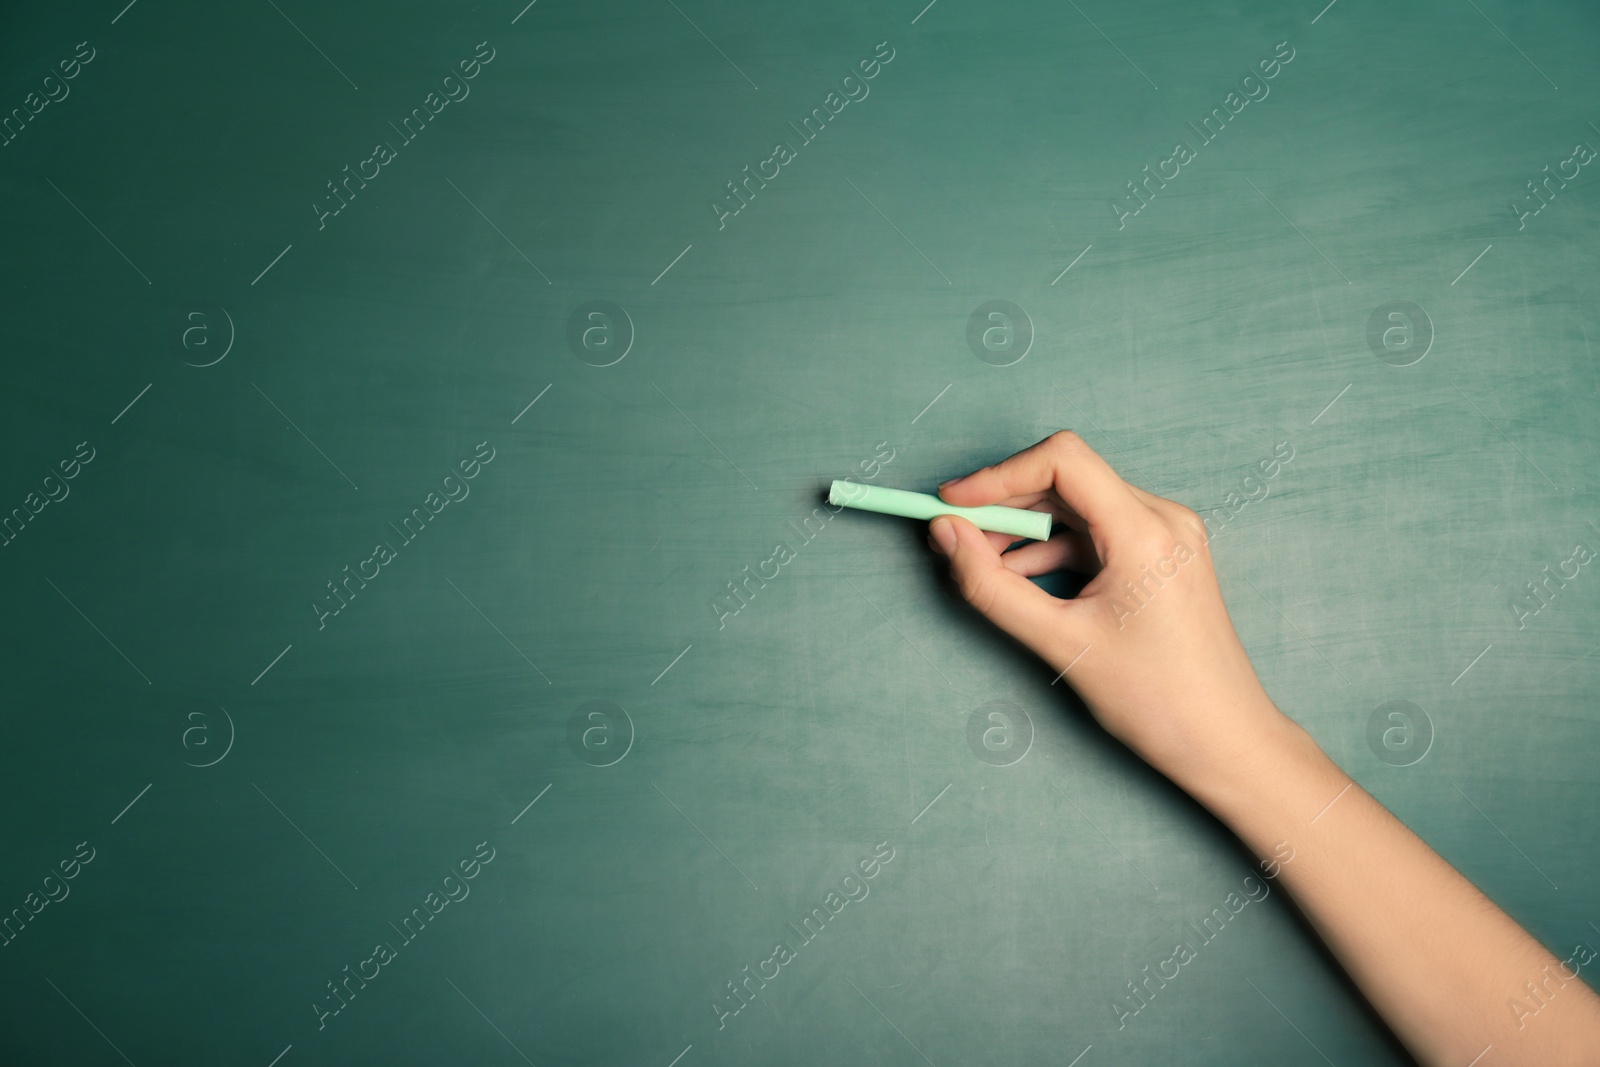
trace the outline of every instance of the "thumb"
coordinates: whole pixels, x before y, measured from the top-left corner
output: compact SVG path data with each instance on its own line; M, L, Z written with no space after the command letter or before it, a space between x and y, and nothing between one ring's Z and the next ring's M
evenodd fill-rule
M983 615L1051 663L1069 643L1067 636L1069 621L1065 603L1005 566L999 553L984 534L970 522L962 517L943 515L931 520L930 533L950 562L951 573L964 599Z

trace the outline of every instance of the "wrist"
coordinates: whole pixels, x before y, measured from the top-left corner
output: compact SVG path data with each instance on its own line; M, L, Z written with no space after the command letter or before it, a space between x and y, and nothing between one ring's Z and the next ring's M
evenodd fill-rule
M1268 839L1303 834L1352 781L1299 724L1272 706L1271 715L1263 715L1257 733L1233 747L1225 757L1207 766L1204 774L1193 776L1193 782L1178 783L1246 842L1259 846Z
M1187 745L1183 757L1157 768L1231 827L1241 815L1283 809L1285 817L1298 807L1296 799L1308 782L1348 780L1306 731L1277 708L1263 690L1258 696L1238 702L1225 713L1209 717L1218 727L1206 740ZM1311 793L1317 793L1322 786L1312 784Z

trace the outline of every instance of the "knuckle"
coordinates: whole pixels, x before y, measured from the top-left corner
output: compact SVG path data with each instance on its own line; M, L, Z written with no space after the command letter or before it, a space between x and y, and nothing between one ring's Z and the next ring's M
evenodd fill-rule
M1172 556L1176 552L1180 537L1168 524L1152 514L1147 521L1140 522L1137 528L1128 532L1125 541L1135 557L1135 563L1148 563Z
M1174 502L1169 502L1168 513L1180 526L1191 530L1201 525L1201 519L1197 512L1185 505Z
M1175 516L1181 528L1180 538L1187 542L1193 542L1192 547L1198 552L1205 552L1209 541L1209 532L1204 520L1195 510L1179 504Z
M1075 432L1064 428L1053 433L1047 440L1056 450L1067 451L1074 451L1084 447L1083 439Z
M1161 530L1147 535L1139 544L1140 561L1152 565L1171 558L1178 552L1179 539L1169 531Z
M1199 542L1194 547L1203 546L1207 538L1205 522L1197 511L1183 504L1164 497L1154 497L1151 503L1152 508L1174 532L1175 537L1180 541Z

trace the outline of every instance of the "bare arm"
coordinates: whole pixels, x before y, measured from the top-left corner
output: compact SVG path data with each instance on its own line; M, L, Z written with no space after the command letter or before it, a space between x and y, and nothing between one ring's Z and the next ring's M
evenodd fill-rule
M939 517L929 530L969 603L1062 672L1105 728L1213 812L1263 859L1286 841L1295 856L1277 876L1369 1000L1421 1063L1443 1067L1592 1064L1600 1057L1600 1000L1575 972L1595 961L1587 950L1554 956L1337 767L1306 732L1277 709L1258 680L1224 607L1200 518L1187 508L1129 485L1075 435L1062 432L1011 458L942 487L943 499L962 507L998 503L1050 511L1067 529L1050 540L1003 553L1017 539L981 532L961 518ZM1027 578L1064 567L1094 576L1076 598L1050 597Z
M1259 854L1268 857L1275 842L1289 841L1295 858L1280 869L1279 879L1360 988L1415 1056L1424 1064L1593 1064L1600 1055L1600 1001L1577 974L1594 956L1586 950L1553 956L1360 786L1351 781L1303 730L1286 719L1248 765L1184 786Z

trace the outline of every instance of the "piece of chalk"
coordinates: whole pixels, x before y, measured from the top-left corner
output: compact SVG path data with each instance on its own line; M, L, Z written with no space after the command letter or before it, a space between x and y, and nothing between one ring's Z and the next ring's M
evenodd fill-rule
M936 496L897 489L834 479L830 487L828 503L879 513L929 521L939 515L955 515L967 519L980 529L1041 541L1049 539L1053 516L1047 513L996 505L974 507L960 507L946 503Z

